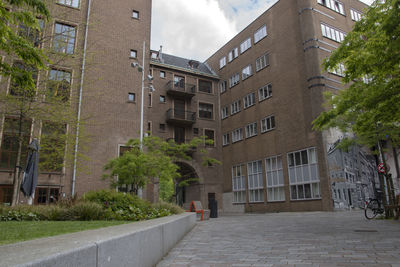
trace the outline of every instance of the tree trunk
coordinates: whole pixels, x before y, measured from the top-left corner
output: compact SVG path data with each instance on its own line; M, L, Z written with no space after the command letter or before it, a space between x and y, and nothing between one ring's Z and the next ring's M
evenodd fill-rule
M18 204L19 195L20 181L21 165L22 144L23 142L22 134L23 136L22 130L22 126L23 118L22 113L19 117L18 141L18 149L15 167L14 170L13 185L13 189L12 202L11 206L14 206Z

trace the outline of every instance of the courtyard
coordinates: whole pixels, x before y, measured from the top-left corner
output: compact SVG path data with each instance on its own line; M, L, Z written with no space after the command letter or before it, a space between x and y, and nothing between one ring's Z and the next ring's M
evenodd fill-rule
M365 219L363 211L341 211L337 212L273 213L259 214L225 215L208 221L198 222L194 229L181 240L157 266L161 267L170 266L213 266L217 267L230 266L377 266L382 267L387 266L400 267L400 221L377 219L369 221Z

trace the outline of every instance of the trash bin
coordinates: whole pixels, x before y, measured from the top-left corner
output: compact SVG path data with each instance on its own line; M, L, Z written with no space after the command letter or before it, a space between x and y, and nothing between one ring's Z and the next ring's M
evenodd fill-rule
M210 218L217 218L218 216L218 208L217 201L214 199L210 199L212 200L209 200Z

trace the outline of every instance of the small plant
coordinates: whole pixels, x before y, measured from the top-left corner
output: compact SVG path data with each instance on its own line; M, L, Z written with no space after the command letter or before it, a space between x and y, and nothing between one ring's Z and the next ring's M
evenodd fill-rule
M173 214L179 214L184 212L184 210L180 207L174 204L162 201L160 201L160 202L152 204L152 207L156 209L162 209L170 211Z

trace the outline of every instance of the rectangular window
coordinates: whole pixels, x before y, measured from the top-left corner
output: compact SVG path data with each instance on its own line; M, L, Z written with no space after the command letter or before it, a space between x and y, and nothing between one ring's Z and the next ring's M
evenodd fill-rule
M152 107L152 93L149 93L148 96L148 107Z
M260 159L259 161L249 162L247 165L248 178L249 198L249 202L263 202L264 200L263 180L262 169L262 162Z
M354 9L350 9L351 17L352 20L355 21L360 21L362 16L362 13Z
M284 180L282 162L281 156L276 156L265 159L266 169L267 192L267 199L269 202L278 201L284 201L285 199Z
M137 58L137 51L135 50L130 50L130 58Z
M159 130L163 132L166 130L166 125L164 124L159 124Z
M232 131L232 143L234 143L242 140L243 139L242 128L237 128L239 129L234 129L236 130Z
M199 118L212 119L213 119L213 104L203 103L199 103Z
M225 56L221 58L219 62L220 64L220 69L222 69L226 64L226 57Z
M75 53L74 52L75 41L76 35L76 28L72 26L56 22L55 25L55 29L54 33L55 35L53 41L53 50L60 53L71 54Z
M222 108L221 109L221 119L224 119L228 117L228 108L227 106Z
M259 88L258 92L259 94L259 100L260 102L268 98L272 97L272 84L269 84L264 86L260 88Z
M244 80L251 76L252 74L252 68L251 64L242 69L242 80Z
M230 88L234 86L239 83L240 79L239 73L235 73L237 74L232 75L229 80L229 86Z
M174 87L185 88L185 77L176 75L174 75Z
M293 152L287 154L288 157L289 179L291 200L317 199L321 198L319 185L320 183L317 160L316 151L315 147Z
M235 48L228 53L228 61L230 62L234 59L238 57L238 49L237 47Z
M247 39L240 44L240 48L241 54L243 53L250 48L251 48L251 38L249 38Z
M240 112L241 108L240 109L241 104L241 100L238 100L236 101L231 104L231 115L235 114L239 112Z
M193 133L194 135L198 135L199 133L199 128L193 128Z
M251 106L255 105L255 93L253 93L255 92L251 93L245 96L243 100L244 100L244 109L245 109Z
M139 11L133 10L132 13L132 18L139 19Z
M0 201L2 201L2 204L5 205L10 206L12 202L13 188L11 187L4 187L0 189L2 189L3 197Z
M222 81L219 83L220 93L224 93L226 91L227 85L227 81Z
M254 34L254 43L257 43L258 42L266 36L267 36L267 29L265 24L264 26L263 26L257 30Z
M25 63L19 62L14 62L13 65L14 68L18 69L17 78L24 79L24 75L31 75L32 79L34 80L35 84L37 84L38 72L38 70L24 64ZM26 94L26 89L19 86L18 85L14 80L11 80L9 90L9 94L15 96L22 96Z
M18 145L19 123L19 119L6 117L4 121L3 127L3 131L2 142L0 149L0 169L12 169L15 167L18 150ZM26 159L28 151L28 147L30 139L31 129L31 124L32 124L30 120L23 120L22 125L22 139L23 141L22 146L22 150L21 165L24 166L26 162Z
M261 132L263 133L269 131L273 129L275 129L275 119L273 115L271 116L269 116L261 120Z
M131 102L135 102L136 98L135 97L135 93L128 93L128 101Z
M327 7L332 10L343 15L345 15L344 7L343 3L340 2L336 0L317 0L319 4L320 4Z
M264 68L268 66L269 66L269 55L268 53L256 59L256 71L259 71Z
M63 168L64 164L64 159L65 149L67 138L66 140L67 129L66 125L62 124L47 122L43 122L41 130L39 161L40 168L42 171L61 172Z
M57 0L57 3L68 6L76 8L80 7L79 6L79 0Z
M344 64L340 63L335 69L329 70L330 73L343 77L345 76L345 72L346 70Z
M214 130L204 129L204 136L206 137L206 141L208 138L208 140L212 140L212 143L205 142L207 143L204 144L208 147L214 147L215 141L215 134Z
M162 95L160 95L160 103L166 103L166 97Z
M53 99L65 102L69 100L70 96L71 82L71 73L66 71L55 69L51 69L50 71L48 83L47 88L47 97L49 98L53 98Z
M246 126L245 131L246 138L249 138L257 135L257 122L253 122L255 123L251 123Z
M245 176L243 171L244 165L238 165L232 167L232 183L233 199L233 203L245 203L246 199L246 191Z
M37 191L37 203L40 204L45 204L47 203L47 199L48 189L46 188L38 188Z
M344 39L346 35L346 33L345 33L325 24L321 24L322 37L323 36L337 42L342 42Z
M165 78L166 76L166 75L165 71L160 71L160 78Z
M38 25L39 25L39 29L28 27L21 23L18 28L18 35L25 38L26 39L31 42L36 47L41 47L42 39L42 35L44 28L44 20L42 19L37 19Z
M212 93L212 82L204 80L199 79L199 92Z
M229 145L229 141L230 141L229 137L229 133L227 133L223 135L222 141L222 145L224 146Z

